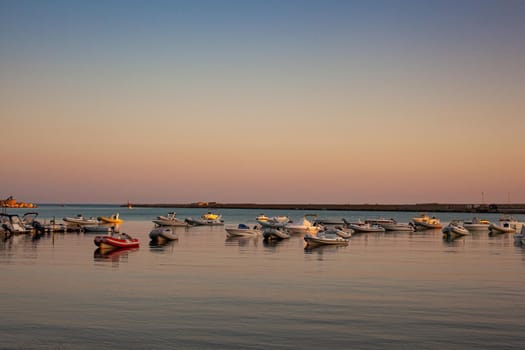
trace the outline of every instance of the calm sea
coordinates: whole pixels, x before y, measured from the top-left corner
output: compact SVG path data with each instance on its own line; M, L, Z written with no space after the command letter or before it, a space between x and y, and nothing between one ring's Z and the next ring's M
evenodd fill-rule
M444 241L440 231L354 235L348 247L329 247L305 250L303 239L299 236L274 244L266 244L260 239L227 239L223 227L178 228L179 240L161 247L149 245L148 234L153 226L151 219L167 213L168 209L129 209L106 205L70 205L64 206L43 206L37 209L42 220L80 214L87 216L109 215L118 211L124 220L121 230L141 239L141 248L99 255L93 242L94 234L73 233L46 235L34 240L30 235L0 241L0 349L359 349L523 349L525 342L525 249L514 245L512 235L489 236L487 232L473 234L452 242ZM365 212L326 212L316 212L323 218L363 219L381 216L406 221L419 213ZM258 210L220 210L227 224L253 223ZM268 216L286 214L297 220L305 213L301 211L263 211ZM436 214L443 221L472 218L471 214ZM205 211L193 209L177 209L178 217L199 216ZM496 220L498 215L484 215L487 219Z

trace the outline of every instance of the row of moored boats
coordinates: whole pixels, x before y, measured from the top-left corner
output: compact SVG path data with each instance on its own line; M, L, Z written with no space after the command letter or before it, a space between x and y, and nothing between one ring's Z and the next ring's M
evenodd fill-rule
M518 243L522 242L525 229L525 224L517 221L511 217L503 217L496 223L477 218L467 221L453 220L444 227L438 218L423 214L406 223L398 222L394 219L388 219L382 218L353 221L344 220L321 220L314 214L306 214L300 222L292 222L288 216L280 216L268 217L262 214L256 217L257 224L251 227L243 223L236 226L226 226L225 230L228 237L256 237L261 236L266 240L280 240L289 238L293 235L302 234L307 245L346 245L353 234L393 231L411 232L432 229L441 229L446 236L464 236L474 232L488 231L493 234L500 233L516 233L515 238ZM54 222L43 224L36 220L37 213L27 213L21 218L16 215L0 214L1 229L9 233L27 233L33 230L40 232L57 231L79 228L85 232L96 232L107 233L107 235L95 237L95 244L102 249L110 249L138 247L139 241L124 233L119 233L114 226L123 222L118 213L110 216L100 216L96 218L86 218L81 215L63 218L64 224L58 224ZM178 218L174 211L165 216L157 216L153 221L155 227L149 234L151 241L160 243L179 239L173 228L205 225L210 226L225 225L221 215L216 213L208 212L196 219L190 217L183 220Z

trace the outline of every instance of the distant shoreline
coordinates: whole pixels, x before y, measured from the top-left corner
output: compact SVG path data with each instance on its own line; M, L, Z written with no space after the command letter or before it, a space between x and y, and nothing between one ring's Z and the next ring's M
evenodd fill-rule
M362 211L389 211L412 212L460 212L483 213L508 213L525 214L525 204L458 204L436 203L400 204L305 204L298 203L292 204L250 203L229 203L207 202L199 202L197 203L173 203L169 204L165 203L156 204L144 203L130 203L131 207L152 208L191 208L214 209L229 209L290 210L319 210ZM122 208L128 206L128 204L121 204Z

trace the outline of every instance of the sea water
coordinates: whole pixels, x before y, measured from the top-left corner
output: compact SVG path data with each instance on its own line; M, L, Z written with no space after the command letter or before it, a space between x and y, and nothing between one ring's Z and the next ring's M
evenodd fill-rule
M79 233L48 234L38 237L24 234L0 241L0 349L346 349L350 348L367 349L522 349L525 342L523 323L525 319L525 249L515 245L511 234L491 236L486 232L480 232L452 241L444 240L440 230L406 233L361 234L352 236L349 246L306 249L300 235L270 245L261 239L227 239L224 227L177 228L178 240L162 246L149 245L148 234L153 227L151 220L172 210L181 218L202 216L206 209L123 208L107 205L48 205L37 209L41 221L79 214L86 216L110 215L118 211L124 221L119 230L140 239L140 248L101 254L93 243L95 234ZM306 211L219 210L227 224L255 223L255 217L263 211L267 216L288 215L297 222ZM321 211L316 213L323 218L356 220L382 216L406 222L419 213ZM462 213L432 213L445 222L455 219L471 219L473 215ZM481 217L496 221L499 216L492 214Z

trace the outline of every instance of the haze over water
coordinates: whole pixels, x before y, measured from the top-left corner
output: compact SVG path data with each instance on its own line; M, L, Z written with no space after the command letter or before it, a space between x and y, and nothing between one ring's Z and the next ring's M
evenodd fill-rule
M452 242L444 241L440 231L354 235L348 247L330 247L305 250L301 235L275 244L266 244L260 239L227 239L223 227L199 227L177 230L179 241L163 246L150 246L147 241L153 218L164 213L165 209L146 208L129 210L110 206L45 206L40 208L45 218L60 217L77 213L93 216L119 211L125 221L120 229L140 239L141 248L101 255L93 243L94 234L56 234L34 239L29 236L19 236L0 242L0 270L2 276L0 334L3 349L93 349L145 349L204 349L291 349L340 348L381 349L387 348L458 349L472 348L491 349L521 349L523 342L522 322L525 309L522 299L525 282L525 249L514 245L512 235L489 236L487 232L477 233ZM383 216L405 221L417 213L323 212L322 217L357 219ZM223 210L225 223L253 222L258 212L253 210ZM180 218L202 214L203 210L178 209ZM468 219L470 214L438 214L445 222L453 218ZM274 211L270 214L287 214L297 221L303 212ZM498 219L496 215L487 215L490 220Z

